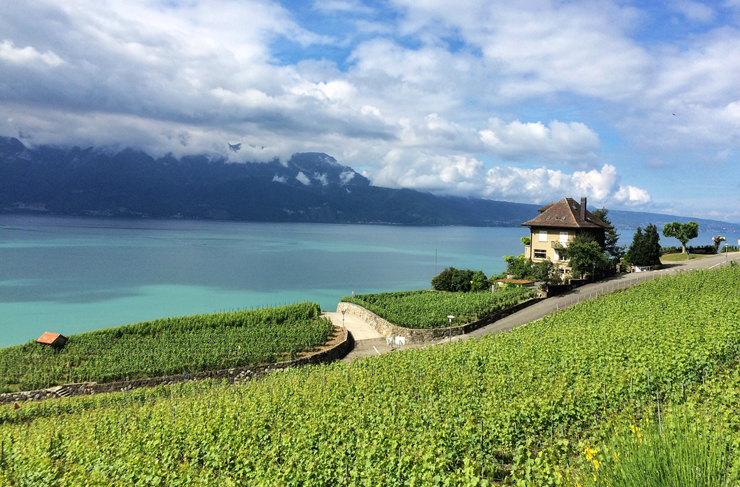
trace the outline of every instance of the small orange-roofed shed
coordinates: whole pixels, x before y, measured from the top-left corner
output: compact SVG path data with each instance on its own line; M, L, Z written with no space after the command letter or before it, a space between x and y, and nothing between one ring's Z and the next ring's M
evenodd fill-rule
M45 332L41 337L37 339L37 343L48 345L59 348L63 347L67 341L66 337L62 335L57 333Z

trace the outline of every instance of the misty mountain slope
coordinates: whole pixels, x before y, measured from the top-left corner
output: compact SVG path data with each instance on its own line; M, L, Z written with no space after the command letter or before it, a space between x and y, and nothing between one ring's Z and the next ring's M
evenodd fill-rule
M539 205L502 202L475 198L440 196L409 189L393 189L372 186L367 178L323 153L297 153L285 162L228 163L223 158L204 155L185 156L179 159L169 155L156 159L136 149L115 150L92 148L67 148L43 146L30 149L14 138L0 137L0 212L39 212L52 214L163 218L192 218L276 222L375 223L421 225L516 226L536 215ZM609 215L617 228L631 228L651 222L661 225L670 220L688 221L688 218L613 210ZM739 225L694 218L704 231L736 231Z

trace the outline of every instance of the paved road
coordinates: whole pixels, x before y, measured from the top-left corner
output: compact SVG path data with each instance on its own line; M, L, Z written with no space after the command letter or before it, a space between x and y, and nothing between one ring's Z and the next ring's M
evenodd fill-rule
M682 262L672 262L665 265L663 270L638 273L621 274L592 284L588 284L570 291L562 295L546 299L536 304L502 319L492 324L474 331L466 336L479 337L489 334L508 330L541 318L559 309L563 309L583 301L614 290L626 288L661 275L672 274L703 268L713 268L732 261L740 261L740 253L732 253L727 256L722 255L711 256Z
M663 270L638 273L622 274L591 284L584 285L560 296L549 298L493 323L465 335L453 337L453 341L466 339L470 337L477 338L488 334L511 330L513 328L540 319L556 310L566 308L585 300L610 292L632 286L661 275L672 274L703 268L714 268L733 261L740 263L740 253L731 253L727 256L723 255L717 255L681 262L674 262L666 264ZM386 344L386 340L366 323L357 317L352 317L359 321L353 324L361 335L355 335L355 331L348 326L355 339L355 348L344 360L350 360L389 352L393 349ZM395 349L400 350L435 345L431 343L424 345L406 346ZM328 313L325 315L338 315L341 326L341 313ZM379 336L373 338L368 329ZM351 316L347 314L345 318Z

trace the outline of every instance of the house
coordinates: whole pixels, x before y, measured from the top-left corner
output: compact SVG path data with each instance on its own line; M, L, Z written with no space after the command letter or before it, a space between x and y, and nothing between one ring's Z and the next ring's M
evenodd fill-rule
M530 227L530 245L525 246L525 256L535 263L549 259L561 268L564 274L571 272L567 260L562 259L555 247L558 243L565 247L579 233L585 232L591 233L599 243L604 241L606 231L613 227L592 215L587 209L587 198L583 197L580 204L571 198L564 198L557 202L553 202L538 209L540 214L534 218L520 225Z

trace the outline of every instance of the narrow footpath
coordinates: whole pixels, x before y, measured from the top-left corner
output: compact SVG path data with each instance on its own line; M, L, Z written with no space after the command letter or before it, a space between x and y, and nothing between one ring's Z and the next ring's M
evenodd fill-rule
M732 253L728 255L721 254L682 262L667 263L662 270L637 273L620 274L601 281L579 287L559 296L554 296L465 335L453 337L452 341L463 340L471 337L477 338L490 334L510 330L514 328L542 318L557 310L564 309L589 299L614 291L630 287L658 276L704 268L706 269L726 265L733 261L740 263L740 253ZM413 348L422 348L448 342L448 338L440 342L390 347L384 337L358 316L344 314L344 324L355 338L355 347L344 359L345 361ZM323 314L323 316L330 317L335 325L343 326L342 314L337 312Z

